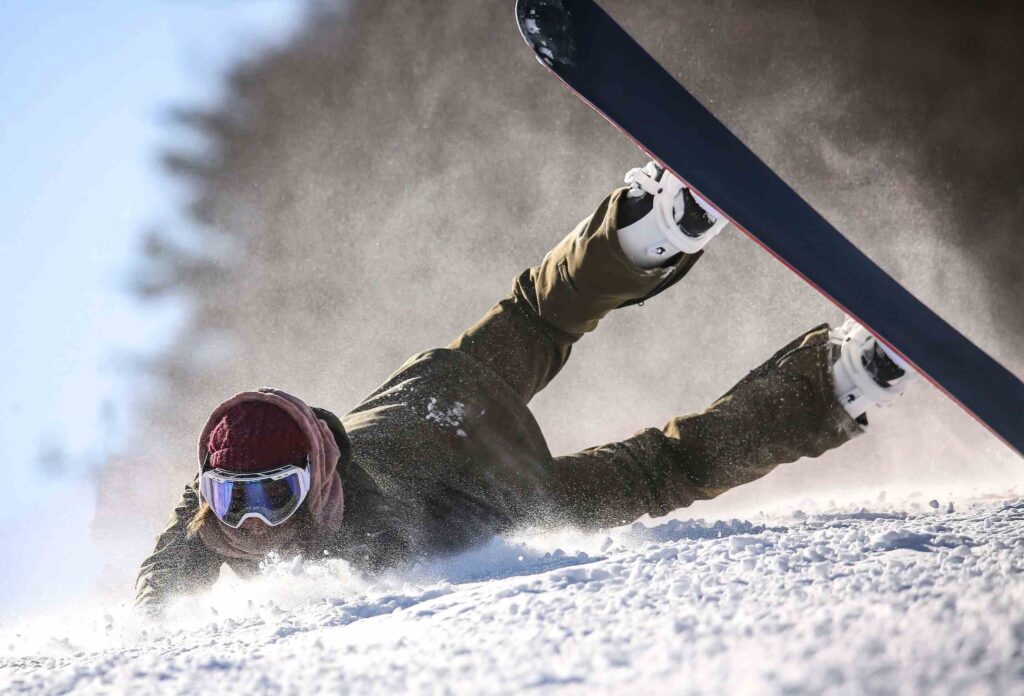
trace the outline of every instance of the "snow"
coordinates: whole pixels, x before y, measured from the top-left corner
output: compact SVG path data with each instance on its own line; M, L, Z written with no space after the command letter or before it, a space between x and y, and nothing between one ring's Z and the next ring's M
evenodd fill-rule
M453 428L457 436L465 438L469 435L461 428L466 412L464 403L457 401L450 404L440 402L436 397L431 397L427 405L427 411L425 419L435 423L442 427Z
M660 519L590 535L570 531L496 539L471 553L431 561L370 584L351 574L343 561L282 559L269 563L259 579L244 582L226 571L211 592L180 599L161 623L146 620L121 607L95 607L0 630L0 693L126 692L163 693L487 693L671 693L904 694L1021 693L1024 689L1024 500L973 499L935 508L911 498L880 498L870 504L761 514L728 520Z

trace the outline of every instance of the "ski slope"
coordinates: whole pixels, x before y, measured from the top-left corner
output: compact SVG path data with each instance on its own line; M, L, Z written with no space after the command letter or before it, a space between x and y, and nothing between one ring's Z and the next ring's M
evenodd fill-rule
M928 694L1023 693L1024 682L1024 499L979 498L955 504L917 496L886 502L883 495L869 503L714 521L663 518L590 536L569 532L498 540L472 553L432 562L370 585L349 573L343 561L283 559L268 566L260 579L243 582L226 571L210 593L180 599L161 624L141 619L124 608L90 608L0 629L0 691L4 693L423 693L645 693Z

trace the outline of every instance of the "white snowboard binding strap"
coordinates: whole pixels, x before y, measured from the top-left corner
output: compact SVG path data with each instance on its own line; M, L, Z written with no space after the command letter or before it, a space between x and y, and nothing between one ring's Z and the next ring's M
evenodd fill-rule
M634 168L627 173L624 180L632 188L627 194L628 198L652 197L652 210L639 220L619 229L619 240L625 254L639 268L650 268L662 265L671 257L680 252L692 254L700 250L728 224L728 220L717 210L690 190L670 172L651 160L644 168Z
M830 331L829 338L832 343L840 346L840 356L833 366L835 392L846 411L855 419L866 413L869 406L888 406L902 394L908 384L917 378L917 373L903 358L894 352L889 351L858 322L848 316L841 326Z

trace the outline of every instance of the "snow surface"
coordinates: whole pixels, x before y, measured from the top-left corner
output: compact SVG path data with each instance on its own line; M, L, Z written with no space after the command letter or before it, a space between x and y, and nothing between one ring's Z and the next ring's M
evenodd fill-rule
M750 516L750 520L655 520L594 535L563 532L498 540L470 553L430 562L371 585L357 578L338 560L283 559L269 565L260 578L245 583L226 571L210 593L180 599L161 623L146 621L124 607L87 609L0 629L0 692L5 693L414 693L630 693L943 694L1024 693L1024 500L979 499L955 504L911 498L885 503L884 496L866 505Z

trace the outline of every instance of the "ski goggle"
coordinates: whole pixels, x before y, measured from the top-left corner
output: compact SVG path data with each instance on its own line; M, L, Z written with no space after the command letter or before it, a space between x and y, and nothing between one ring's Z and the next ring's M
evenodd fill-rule
M287 465L264 472L252 473L239 473L204 467L200 480L200 495L210 506L217 518L230 527L237 528L248 518L256 518L271 526L277 526L289 519L300 507L310 488L310 462L308 458L304 466Z

